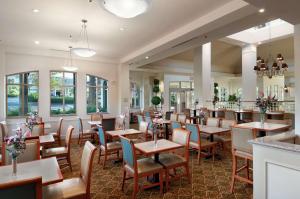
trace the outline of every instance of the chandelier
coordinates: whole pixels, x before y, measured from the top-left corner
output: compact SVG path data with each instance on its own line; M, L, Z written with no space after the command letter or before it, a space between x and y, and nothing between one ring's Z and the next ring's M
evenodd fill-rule
M73 65L72 52L71 54L72 48L72 46L69 46L69 59L66 61L68 62L63 65L63 69L67 71L76 71L78 68Z
M288 67L289 66L285 63L284 58L281 53L278 53L276 59L273 58L271 52L271 41L272 37L271 32L271 23L268 24L269 30L269 56L267 60L264 59L260 56L257 57L256 66L254 66L254 71L256 71L257 75L260 77L266 76L270 78L270 79L274 76L283 76L286 71L287 71Z
M148 9L151 3L151 0L99 0L102 5L106 10L115 15L122 18L133 18L146 12Z
M84 19L82 19L82 29L80 34L80 38L83 37L83 42L86 42L86 47L76 47L71 49L72 53L76 54L78 56L88 58L86 57L91 57L95 55L96 53L96 51L92 49L90 49L87 30L87 25L86 25L88 21Z
M270 54L268 61L267 59L266 61L259 56L257 58L257 64L258 65L254 66L254 70L256 71L257 75L261 77L264 76L271 78L274 76L283 76L286 71L287 71L288 67L288 66L284 61L284 60L283 56L279 53L276 58L274 60ZM272 65L269 65L270 60L274 61Z

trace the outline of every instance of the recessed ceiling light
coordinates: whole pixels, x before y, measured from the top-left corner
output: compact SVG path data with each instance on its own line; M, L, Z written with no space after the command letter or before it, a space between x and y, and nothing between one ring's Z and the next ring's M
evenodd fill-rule
M124 27L120 27L120 31L124 31L126 29Z
M37 13L41 11L38 9L33 9L32 12L35 13Z
M149 59L149 56L146 56L145 59Z
M38 41L34 41L35 44L38 45L41 43Z
M260 10L259 8L259 13L264 13L265 11L264 7L263 9L262 7Z

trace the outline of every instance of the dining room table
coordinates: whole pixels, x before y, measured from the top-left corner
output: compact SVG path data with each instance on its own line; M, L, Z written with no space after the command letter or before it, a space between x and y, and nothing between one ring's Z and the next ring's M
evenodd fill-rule
M205 133L205 134L209 135L209 138L211 142L214 142L214 135L224 133L229 133L230 131L230 129L218 127L204 125L200 125L199 123L199 128L201 133Z
M120 129L122 130L118 130L106 131L106 134L112 137L113 138L121 136L125 136L126 138L126 136L135 135L142 134L142 132L138 130L134 129L124 129L126 130Z
M17 164L17 171L16 175L13 175L12 171L13 171L12 165L1 166L0 169L0 184L3 183L12 183L16 182L30 179L38 177L42 177L42 185L45 186L51 184L57 183L63 181L63 176L62 174L58 163L56 157L52 157L50 158L36 160L28 162L20 163Z
M259 134L260 137L262 137L266 135L268 131L269 132L278 131L287 129L291 126L290 125L284 124L268 123L256 122L248 122L250 123L245 123L236 125L236 127L245 128L250 128L256 130Z
M162 118L159 119L155 118L154 120L153 118L153 123L160 125L163 125L165 129L164 139L165 138L167 141L169 138L169 127L167 127L171 124L171 120L162 119Z
M44 145L51 144L55 142L55 140L52 134L49 134L45 135L39 136L39 139L40 145Z
M159 157L160 153L177 149L183 148L184 146L169 140L165 139L160 139L156 141L156 144L154 140L135 144L135 149L142 153L144 155L150 157L148 156L154 155L154 161L158 163L159 163ZM155 174L153 180L155 182L159 182L159 174Z

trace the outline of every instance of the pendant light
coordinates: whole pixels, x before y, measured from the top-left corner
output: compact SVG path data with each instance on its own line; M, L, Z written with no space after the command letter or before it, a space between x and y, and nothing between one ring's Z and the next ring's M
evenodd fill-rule
M133 18L146 12L150 6L151 2L151 0L98 0L100 3L106 10L115 15L122 18Z
M82 29L80 34L80 38L83 37L83 42L86 42L86 47L76 47L71 49L72 53L76 54L78 56L87 58L90 57L94 56L96 53L96 51L90 48L89 43L87 29L87 22L89 22L85 19L82 19Z
M78 68L73 65L72 52L72 46L69 46L69 58L67 62L68 63L64 65L63 68L64 70L69 71L76 71Z

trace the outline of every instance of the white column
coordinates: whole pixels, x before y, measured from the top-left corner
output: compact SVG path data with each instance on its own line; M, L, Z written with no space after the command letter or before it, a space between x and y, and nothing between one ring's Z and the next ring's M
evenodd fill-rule
M252 101L256 99L256 88L257 78L256 74L253 69L256 64L257 53L257 49L255 45L247 45L242 48L242 100L246 100L247 101L252 100Z
M193 71L194 87L194 92L195 100L199 100L199 105L200 107L205 105L206 100L211 100L211 43L207 43L202 46L195 49L194 52L194 67Z
M6 104L5 103L5 70L5 51L4 46L1 46L0 44L0 121L4 120L6 116L5 109Z
M295 59L294 66L295 84L295 132L300 135L300 24L294 26L294 61Z
M118 67L118 106L119 106L118 110L119 114L122 113L127 113L130 107L130 88L129 69L129 65L125 64L120 64ZM129 120L127 120L127 127L129 127Z

